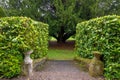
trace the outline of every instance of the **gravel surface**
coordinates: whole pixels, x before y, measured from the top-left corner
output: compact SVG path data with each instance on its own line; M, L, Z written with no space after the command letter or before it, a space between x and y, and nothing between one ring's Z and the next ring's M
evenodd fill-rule
M42 70L38 69L35 71L34 70L34 75L32 76L30 80L104 80L101 78L96 78L89 76L88 72L86 72L82 70L77 66L76 62L72 61L47 61L44 67L45 68L40 69ZM20 77L12 79L2 79L5 80L26 80L26 78L22 76L23 77Z

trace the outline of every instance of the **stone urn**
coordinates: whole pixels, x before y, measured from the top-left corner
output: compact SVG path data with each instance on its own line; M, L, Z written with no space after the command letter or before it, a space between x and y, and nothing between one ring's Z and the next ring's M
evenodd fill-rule
M94 77L103 76L104 69L104 65L102 61L100 60L101 54L101 53L97 51L93 51L94 56L89 65L89 74Z
M30 80L28 79L32 76L33 66L33 61L30 57L30 54L33 53L33 50L31 50L23 54L25 55L24 62L25 69L24 70L26 74L27 78L27 80Z

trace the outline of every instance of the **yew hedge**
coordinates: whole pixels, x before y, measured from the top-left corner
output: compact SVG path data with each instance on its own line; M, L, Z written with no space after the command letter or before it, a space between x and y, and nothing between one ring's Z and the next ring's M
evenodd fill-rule
M5 18L0 18L0 78L7 77L5 78L10 78L19 75L21 73L21 69L24 57L23 53L28 51L32 49L34 51L31 57L34 59L40 58L46 56L48 44L48 25L40 22L38 22L26 17L3 17Z
M91 53L93 51L100 51L104 55L103 59L105 66L104 71L105 69L104 75L107 79L108 80L119 80L120 78L120 16L112 15L108 15L110 16L98 17L100 18L91 19L91 20L80 23L77 24L76 33L76 52L80 57L87 58L91 58L93 57Z

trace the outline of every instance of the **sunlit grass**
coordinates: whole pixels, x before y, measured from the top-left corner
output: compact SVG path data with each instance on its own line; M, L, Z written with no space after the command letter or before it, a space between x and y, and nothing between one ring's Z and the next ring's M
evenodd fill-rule
M48 40L53 41L57 41L54 37L50 37L50 39ZM75 38L71 37L68 39L67 40L67 41L71 40L75 40Z
M73 60L75 55L73 50L65 50L53 49L49 49L48 52L47 56L49 60Z

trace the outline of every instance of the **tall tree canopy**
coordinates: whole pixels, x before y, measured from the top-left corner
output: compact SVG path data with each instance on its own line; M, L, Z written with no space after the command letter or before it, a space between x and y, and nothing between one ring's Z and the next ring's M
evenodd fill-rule
M50 25L49 32L50 30L50 35L56 38L58 42L65 42L68 38L74 34L75 34L76 28L75 28L77 23L81 20L80 19L77 13L75 12L76 2L75 0L54 0L52 1L50 6L51 10L47 11L47 14L46 12L45 18L46 22Z
M31 17L33 19L40 21L42 21L49 24L49 35L54 37L56 38L58 42L64 42L71 36L75 34L76 24L81 21L85 20L89 20L89 19L93 18L110 14L115 14L120 15L120 0L2 0L0 3L1 4L2 4L5 9L6 9L8 14L6 15L13 16L24 16Z

